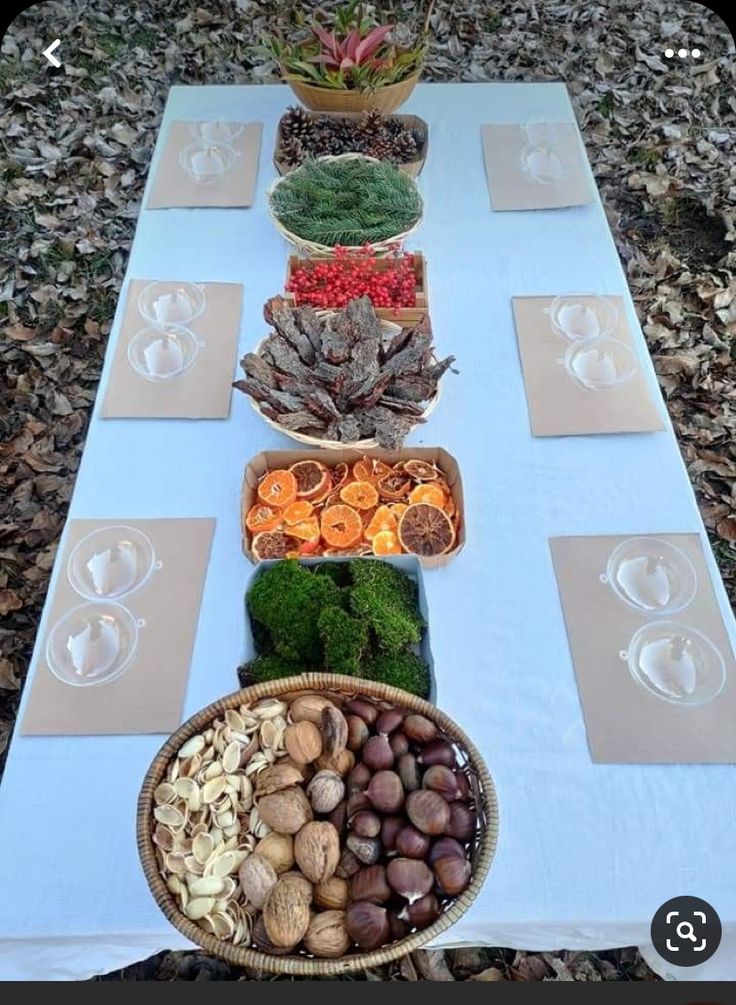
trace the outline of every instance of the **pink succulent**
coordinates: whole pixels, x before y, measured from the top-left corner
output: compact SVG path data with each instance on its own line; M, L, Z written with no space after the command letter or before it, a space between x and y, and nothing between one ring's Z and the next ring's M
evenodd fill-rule
M339 69L349 69L369 62L393 28L390 24L374 28L362 38L359 28L354 28L344 39L339 39L318 25L314 25L312 29L322 46L321 52L309 61L322 64L330 68Z

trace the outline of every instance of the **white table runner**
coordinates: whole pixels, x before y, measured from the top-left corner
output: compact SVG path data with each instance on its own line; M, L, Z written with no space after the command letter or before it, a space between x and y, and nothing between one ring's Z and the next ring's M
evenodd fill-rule
M512 316L511 296L586 291L622 294L654 394L657 383L600 202L564 210L492 213L485 180L480 131L481 123L574 119L564 84L421 84L403 111L420 115L430 124L429 159L419 180L427 214L411 245L428 256L432 321L439 354L456 353L461 375L445 377L441 405L408 442L447 447L461 465L466 495L468 545L453 564L425 575L440 706L472 736L485 757L498 787L501 819L498 852L487 882L470 912L442 938L442 945L483 944L535 949L597 949L648 942L650 919L661 903L678 894L700 895L717 909L724 925L724 944L707 966L709 976L736 978L736 876L732 867L736 820L736 770L731 766L599 766L591 763L548 545L549 535L704 531L671 426L654 434L538 439L531 437ZM0 919L0 978L80 978L114 969L160 950L189 945L167 922L148 892L135 847L135 805L141 778L163 737L23 737L15 735L0 792L0 829L10 856L3 871ZM71 508L71 517L218 517L185 706L186 716L237 686L236 667L243 658L243 593L251 568L241 554L238 501L243 465L255 452L288 446L237 394L228 421L99 420L98 415L121 317L119 306ZM256 201L250 210L141 210L127 275L245 284L240 351L250 350L264 334L262 303L282 288L288 247L268 220L264 192L275 171L271 162L276 123L292 96L285 86L172 88L163 122L201 117L264 122ZM734 624L712 554L707 550L718 598L734 641Z

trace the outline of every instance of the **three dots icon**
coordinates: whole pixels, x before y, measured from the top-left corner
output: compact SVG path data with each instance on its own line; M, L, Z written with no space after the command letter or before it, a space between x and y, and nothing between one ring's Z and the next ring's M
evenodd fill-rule
M667 59L671 59L676 55L683 59L690 55L695 59L700 58L701 52L699 49L695 48L689 51L685 48L681 48L675 52L675 50L671 48L664 49L664 54Z

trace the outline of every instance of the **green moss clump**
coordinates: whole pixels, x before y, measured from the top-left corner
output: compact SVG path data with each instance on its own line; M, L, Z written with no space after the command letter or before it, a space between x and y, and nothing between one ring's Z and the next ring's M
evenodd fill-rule
M267 655L259 655L245 665L242 669L253 683L263 683L274 680L281 679L302 673L304 668L300 664L285 660L279 656Z
M318 626L319 616L324 608L332 606L342 607L342 592L329 576L316 576L293 559L275 564L258 577L248 594L247 605L251 619L270 631L275 654L285 659L305 663L304 669L319 669L322 664L322 643Z
M357 559L343 563L324 563L316 568L304 566L293 560L278 562L259 575L250 590L247 599L257 657L242 668L242 679L250 683L259 683L309 671L322 670L381 681L424 697L428 696L430 685L429 668L415 652L425 626L417 608L417 585L410 577L392 565L371 559Z
M354 585L350 593L350 603L353 613L368 624L374 634L378 648L390 654L396 654L420 642L424 623L418 611L416 584L398 569L386 563L364 560L356 560L350 563Z
M364 622L358 620L340 608L328 607L323 610L320 616L318 625L324 648L324 666L327 671L359 677L362 662L369 644L369 632Z
M397 654L379 653L370 662L363 667L363 674L368 679L382 682L388 685L402 689L425 699L429 697L430 687L430 677L428 665L418 656L410 652L401 652Z

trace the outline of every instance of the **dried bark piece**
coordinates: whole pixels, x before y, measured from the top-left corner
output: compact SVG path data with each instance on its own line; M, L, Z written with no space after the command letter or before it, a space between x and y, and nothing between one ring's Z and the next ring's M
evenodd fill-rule
M264 317L287 341L294 349L303 363L310 365L315 361L315 349L311 342L304 332L298 327L295 310L291 308L283 297L277 296L268 300L264 306Z
M318 356L321 346L321 333L323 325L323 321L319 318L313 307L306 305L295 309L295 317L296 323L309 340L315 352L315 356Z
M350 358L352 342L350 336L350 325L344 315L334 315L326 319L321 336L321 354L330 363L337 364L345 362Z
M328 422L332 420L338 421L342 416L334 401L326 391L320 390L316 390L305 396L304 402L309 409Z
M256 353L247 353L240 361L241 367L247 376L258 380L264 385L270 387L276 387L277 383L278 375L273 366Z
M313 413L309 411L298 411L288 414L279 416L277 421L285 428L294 431L300 431L308 429L318 430L323 428L323 424L319 418Z

